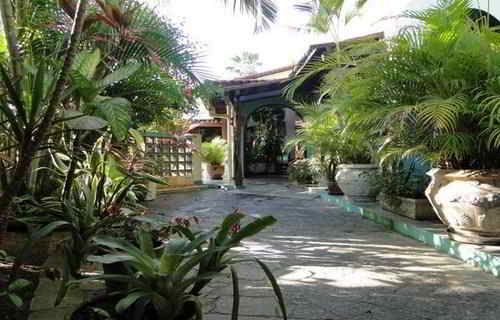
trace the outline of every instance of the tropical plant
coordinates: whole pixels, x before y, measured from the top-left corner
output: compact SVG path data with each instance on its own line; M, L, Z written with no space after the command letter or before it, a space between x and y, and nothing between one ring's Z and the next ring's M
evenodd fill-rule
M95 50L81 51L76 55L72 66L71 80L71 84L73 88L72 96L73 98L72 105L75 109L71 110L70 116L76 116L84 114L97 116L106 120L109 125L114 136L120 140L123 140L128 137L128 130L131 122L130 115L130 102L124 98L120 97L116 97L102 96L101 94L107 87L120 82L132 76L141 66L136 63L125 64L111 72L102 78L97 75L98 67L102 62L100 49L93 49ZM73 129L101 129L103 122L96 119L91 122L88 116L74 119L67 122L68 126ZM68 114L69 110L64 111Z
M239 76L244 76L254 74L258 71L256 70L263 64L259 60L259 53L253 53L245 51L240 55L236 55L231 58L231 65L227 66L225 69L232 72Z
M275 222L274 218L270 216L259 218L241 228L239 222L246 216L236 210L225 218L220 227L207 232L192 232L189 228L178 225L177 229L185 237L169 239L164 246L154 247L151 236L148 232L139 232L138 246L124 240L102 237L96 238L96 243L111 250L111 253L103 256L89 256L91 262L108 263L124 262L129 270L129 274L97 276L89 279L102 279L118 281L128 284L128 290L119 294L114 310L105 310L110 314L120 315L126 312L134 312L141 319L148 315L154 320L162 315L169 315L170 319L180 320L203 319L203 306L198 297L211 280L229 268L233 281L233 320L238 314L239 299L238 278L234 265L244 261L255 261L264 271L270 282L277 297L284 319L288 318L281 291L274 277L267 266L257 258L243 258L230 253L230 249L239 246L242 240L258 233Z
M311 184L317 182L321 175L321 169L316 162L312 159L302 159L300 160L295 160L290 163L288 167L288 176L290 179L302 184Z
M342 110L350 115L351 125L359 131L369 131L380 134L383 138L381 142L382 162L415 155L428 159L438 166L453 169L487 169L500 167L500 123L498 119L500 87L498 83L500 60L499 50L500 38L496 32L488 26L483 17L478 20L471 19L471 2L464 0L443 0L429 10L405 12L404 17L417 19L420 24L405 29L387 44L390 50L378 51L349 60L352 68L332 71L327 78L324 86L331 94L331 102L342 106ZM346 50L343 55L348 56L350 51Z
M415 158L413 161L409 162L398 161L390 166L383 167L380 173L374 176L374 183L383 195L391 201L398 201L396 197L402 197L416 199L425 199L425 191L430 179L422 172L417 171L417 161Z
M232 5L235 12L239 8L240 13L248 14L252 15L255 19L255 25L254 30L257 32L270 27L272 23L274 23L277 17L278 10L276 4L271 0L221 0L227 5Z
M346 25L350 23L352 19L360 14L360 10L364 7L368 0L356 0L354 3L354 9L350 11L346 10L346 0L309 0L303 3L295 5L297 9L308 13L311 15L308 27L312 30L321 33L326 33L331 32L333 37L338 44L342 25Z
M54 176L58 178L59 186L53 196L44 198L40 203L33 201L33 205L42 215L32 220L41 221L51 221L58 224L59 228L69 233L69 237L61 242L61 246L64 256L64 272L60 290L55 304L60 303L65 294L66 284L70 277L81 278L80 269L87 256L96 252L98 248L93 239L98 235L107 233L116 226L121 226L127 218L138 213L142 208L138 203L137 192L145 187L141 184L146 178L157 183L163 183L163 181L145 173L134 170L130 163L126 163L120 153L112 148L111 137L104 135L97 142L91 151L67 152L70 156L51 150L51 156L54 162L52 168L48 168Z
M10 130L13 138L13 143L7 150L17 150L17 155L8 162L4 159L0 159L0 184L2 192L0 199L0 247L4 232L8 224L12 203L15 198L23 193L23 187L30 172L30 168L37 153L45 142L51 130L57 109L64 96L63 95L74 57L78 47L86 8L87 0L81 0L74 13L75 19L70 35L70 39L67 43L62 67L48 65L44 58L38 56L36 68L26 75L22 72L24 62L31 62L29 58L22 58L16 32L17 26L13 17L11 3L3 3L0 8L4 24L9 26L4 28L10 56L9 63L12 77L4 66L0 66L1 83L5 93L0 102L0 112L5 119L2 129ZM49 77L49 71L57 76Z
M297 107L304 116L304 125L296 131L296 136L287 140L284 147L286 151L290 151L298 147L314 151L316 157L319 161L323 172L329 181L335 181L336 166L341 163L344 152L349 152L345 149L350 147L343 143L342 131L340 125L339 116L335 114L334 108L323 105L315 104Z
M212 165L222 165L224 162L226 142L222 137L215 137L209 142L203 142L201 145L200 153L203 160Z

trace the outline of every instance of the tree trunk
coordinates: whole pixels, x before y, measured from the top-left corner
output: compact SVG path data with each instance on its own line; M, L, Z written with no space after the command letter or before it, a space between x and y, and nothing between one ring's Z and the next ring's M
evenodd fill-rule
M17 30L16 22L14 17L13 8L10 0L2 0L0 3L0 8L4 31L8 48L9 53L11 62L11 70L14 77L14 83L18 83L21 78L22 71L21 66L22 62L18 43L17 38Z
M13 198L18 195L22 185L29 173L33 157L35 156L37 149L41 142L45 140L46 136L49 132L57 107L60 102L64 88L66 84L68 76L79 42L85 16L85 12L88 0L79 0L73 25L69 45L62 70L61 71L54 92L41 123L36 131L26 127L25 138L20 147L19 160L15 167L13 176L10 180L8 188L5 189L0 197L0 247L2 247L3 235L7 227L7 224L10 213L10 209ZM4 14L4 8L11 6L9 2L4 0L1 5L2 12L2 16L9 16ZM6 23L4 19L4 29Z

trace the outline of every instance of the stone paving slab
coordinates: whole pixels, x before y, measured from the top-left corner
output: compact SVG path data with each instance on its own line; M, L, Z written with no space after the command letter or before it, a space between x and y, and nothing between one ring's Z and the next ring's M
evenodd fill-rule
M416 221L384 210L376 204L356 204L346 200L340 196L333 196L329 195L325 192L321 192L320 197L325 200L346 210L355 214L359 214L365 218L386 226L391 229L397 232L427 244L437 250L459 259L469 264L477 266L486 271L491 273L500 278L500 246L482 245L460 243L450 239L446 231L446 226L436 221Z
M153 211L171 217L178 215L197 215L202 221L201 228L208 228L221 222L224 215L237 208L250 215L260 216L270 214L278 218L278 223L250 241L245 242L242 253L251 253L272 266L284 293L290 319L325 320L373 320L448 320L497 320L500 313L500 280L458 260L438 252L416 241L393 232L386 226L374 223L318 199L299 199L292 197L272 197L266 188L260 195L255 187L255 194L243 194L236 191L209 190L190 195L182 194L164 196L149 205ZM244 320L277 319L274 299L268 295L269 285L264 281L258 268L244 265L241 274L246 273L246 279L240 283L242 300L241 309L245 313ZM214 284L208 293L215 303L208 311L206 320L229 319L232 298L227 286Z

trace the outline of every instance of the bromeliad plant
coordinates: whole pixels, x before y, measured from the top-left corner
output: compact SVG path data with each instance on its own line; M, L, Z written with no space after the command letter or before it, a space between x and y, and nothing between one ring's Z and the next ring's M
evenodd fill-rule
M82 278L80 270L87 256L96 253L99 247L94 241L96 236L108 233L112 229L123 224L124 220L144 209L139 205L136 192L144 187L140 183L146 179L152 180L157 183L164 183L150 175L128 169L120 157L120 153L114 152L111 136L103 135L97 142L91 152L69 153L72 157L56 152L51 152L53 160L53 169L49 169L58 179L60 187L55 196L45 198L40 204L35 204L38 210L44 213L42 220L58 222L61 229L69 232L69 237L62 241L61 245L64 255L64 269L60 292L56 300L56 304L60 303L66 292L66 284L72 277L77 279Z
M271 216L259 218L244 226L240 226L240 221L246 216L236 210L227 216L219 227L207 232L192 232L189 228L179 225L175 226L184 237L167 240L164 246L154 247L150 232L139 232L138 246L122 239L103 237L96 238L96 244L109 249L112 253L102 256L89 256L91 262L109 263L124 262L129 270L128 274L99 276L90 279L103 279L123 282L128 284L128 291L118 293L114 310L105 310L109 313L117 316L121 320L125 313L136 315L137 319L157 319L167 315L174 320L197 320L203 318L203 306L199 298L203 290L212 280L228 269L232 277L234 302L232 311L233 319L237 318L239 302L238 275L234 265L246 261L254 261L261 267L268 278L278 299L283 318L287 320L286 309L280 288L268 267L258 258L244 258L233 254L230 250L241 245L241 240L255 235L277 221Z

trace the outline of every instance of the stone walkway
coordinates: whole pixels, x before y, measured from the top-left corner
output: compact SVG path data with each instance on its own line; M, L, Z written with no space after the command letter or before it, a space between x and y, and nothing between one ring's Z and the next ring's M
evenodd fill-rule
M273 187L259 188L255 186L242 190L227 191L221 190L209 190L193 193L168 194L149 204L156 213L172 217L179 215L200 217L204 228L220 223L224 215L237 208L250 215L272 215L278 219L278 223L250 241L246 242L242 251L258 257L266 262L278 278L286 299L290 319L326 320L497 320L500 316L500 280L410 239L387 230L383 226L364 220L359 216L331 206L299 188L277 185ZM277 309L272 292L263 275L255 265L246 264L238 266L242 299L240 307L240 320L279 319ZM222 320L230 318L232 295L229 277L212 284L206 298L207 320Z

